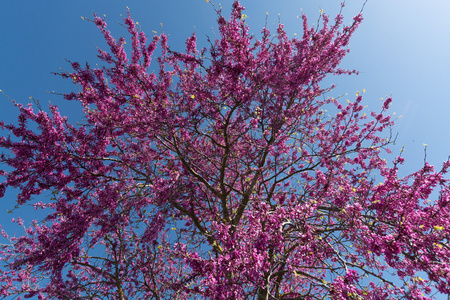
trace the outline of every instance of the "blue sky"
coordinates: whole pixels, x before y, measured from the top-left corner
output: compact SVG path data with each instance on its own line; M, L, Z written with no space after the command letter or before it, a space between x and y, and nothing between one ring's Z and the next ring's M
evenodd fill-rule
M342 67L360 70L359 76L331 77L327 82L338 84L333 96L346 93L353 99L356 92L365 89L364 100L369 109L377 111L383 102L379 100L392 94L394 100L390 110L401 116L393 130L394 134L398 133L397 144L392 147L394 153L398 153L404 144L406 161L402 173L407 174L423 166L424 154L423 144L427 144L427 160L438 167L450 154L450 39L450 0L369 0L364 9L364 21L350 43L351 52L343 61ZM115 36L127 36L125 30L119 23L128 6L134 18L151 37L153 30L161 33L161 23L165 33L169 35L169 45L178 51L184 49L184 39L196 30L200 45L206 45L206 34L213 38L216 17L211 6L203 0L138 0L130 1L108 0L46 1L18 0L1 2L2 16L0 20L0 88L11 98L21 103L28 103L30 95L44 106L49 102L58 105L63 113L71 116L75 122L81 116L75 113L77 105L47 92L69 92L75 90L71 83L50 73L70 69L70 65L63 59L94 64L98 61L96 47L105 45L99 32L93 23L82 20L81 16L91 18L94 12L100 15L105 14L107 23ZM295 33L301 35L301 19L297 18L303 11L313 24L318 17L321 9L332 17L340 10L339 0L248 0L241 3L245 6L251 32L258 34L263 26L267 11L269 28L274 29L280 19L291 36ZM0 95L0 119L15 123L17 112L5 96ZM348 0L343 12L347 25L362 6L364 0ZM0 218L3 224L11 215L5 211L13 207L14 192L10 191L0 202ZM233 0L223 0L222 4L226 17Z
M368 0L364 10L365 20L350 43L351 53L344 59L343 66L360 70L360 76L331 77L329 81L337 84L336 95L346 93L351 97L359 90L365 88L365 103L375 111L380 105L379 99L392 94L394 99L392 111L401 116L393 132L399 132L397 146L405 145L406 166L416 169L423 164L423 143L427 144L427 159L434 164L440 164L450 153L450 120L447 116L450 106L450 34L450 1L444 0L417 1L413 0ZM212 7L203 0L184 1L180 0L164 1L145 0L127 1L110 0L96 1L89 0L65 1L18 1L2 2L3 15L0 21L0 37L2 44L0 59L0 88L12 98L22 103L28 103L30 95L45 105L50 101L68 114L72 113L75 104L66 102L59 96L49 94L45 91L68 92L74 88L69 81L62 80L50 73L70 69L64 58L74 61L96 63L96 46L105 46L101 36L93 23L82 21L81 16L92 17L93 12L106 16L110 28L116 36L126 36L124 29L119 23L128 6L133 16L148 34L153 30L161 32L161 23L172 47L183 50L185 38L196 30L200 43L205 42L205 35L213 36L215 17ZM313 23L318 17L320 9L332 16L339 10L339 1L319 0L283 0L279 1L259 0L243 1L252 33L258 33L264 24L266 12L269 12L269 25L274 28L279 18L291 35L295 33L301 34L301 21L297 17L303 10ZM13 122L16 112L8 100L0 96L0 118ZM348 23L361 8L364 0L349 0L343 12ZM221 2L227 15L232 0L226 0Z

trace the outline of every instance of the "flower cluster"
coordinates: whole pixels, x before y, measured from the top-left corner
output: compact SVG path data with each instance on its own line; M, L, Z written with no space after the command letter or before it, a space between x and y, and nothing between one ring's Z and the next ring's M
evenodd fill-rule
M18 204L29 203L35 195L50 191L54 197L34 206L51 211L43 221L34 223L19 237L4 236L11 244L1 246L0 296L24 295L41 299L291 299L427 299L433 287L443 293L450 293L450 248L448 242L450 230L450 190L445 176L450 165L447 161L439 171L426 164L421 170L403 178L398 176L398 169L405 159L398 156L391 165L381 157L391 142L388 132L393 123L387 112L392 99L388 98L377 113L364 113L362 95L346 102L324 96L332 89L319 85L328 74L354 74L354 70L341 70L338 65L346 54L350 38L362 20L361 15L356 16L350 26L343 26L343 16L338 15L332 24L326 14L321 14L322 26L311 28L303 15L303 37L290 39L280 23L274 37L266 27L259 38L250 35L241 4L235 0L228 21L218 12L219 38L210 42L209 49L198 50L195 34L187 39L185 54L169 49L166 35L154 36L150 43L128 14L123 21L131 36L131 57L124 51L125 40L113 38L104 19L95 15L93 22L103 34L110 50L98 50L105 67L92 68L72 62L73 71L60 74L76 83L80 91L65 95L65 99L79 102L85 114L85 124L73 125L52 106L49 113L16 104L20 112L18 125L0 125L11 132L11 137L0 137L0 147L10 152L0 159L10 167L0 186L0 197L8 187L19 189ZM162 56L152 60L159 43ZM438 198L432 201L433 191L438 191ZM160 69L155 73L150 72L150 66Z

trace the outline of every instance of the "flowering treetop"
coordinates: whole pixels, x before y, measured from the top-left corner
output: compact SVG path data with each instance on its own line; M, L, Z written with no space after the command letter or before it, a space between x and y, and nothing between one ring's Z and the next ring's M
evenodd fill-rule
M361 94L345 103L325 95L333 87L320 87L320 83L328 74L352 74L356 71L339 69L339 63L348 51L349 39L362 21L362 15L355 16L350 26L344 26L341 13L332 21L323 13L321 28L311 28L303 14L303 37L290 39L280 23L274 36L264 27L259 38L251 35L242 13L244 7L236 0L228 21L217 9L220 37L209 41L209 48L198 49L195 33L186 40L186 50L182 53L171 50L166 35L155 35L150 42L129 15L123 19L131 37L131 57L124 51L125 38L116 40L107 29L105 20L97 16L92 20L103 34L110 50L99 50L99 57L106 66L97 68L73 62L73 71L60 74L76 83L80 91L64 95L67 100L78 101L83 107L85 122L81 125L73 125L52 106L49 113L16 104L20 111L19 125L0 124L15 136L0 138L0 146L10 151L1 158L10 168L0 186L1 196L7 187L19 188L18 203L23 204L45 191L52 191L53 197L34 206L51 210L44 220L33 222L20 237L3 236L11 241L1 248L4 265L0 272L0 294L6 296L18 294L54 299L258 299L426 299L433 287L444 293L450 293L448 181L444 177L449 165L447 161L438 172L426 163L421 170L403 178L396 174L404 160L400 155L390 164L380 156L392 140L386 132L394 124L387 112L392 99L386 99L378 113L364 113ZM437 200L428 199L434 189L440 190ZM158 72L150 72L150 67L158 66ZM154 60L158 45L161 55Z

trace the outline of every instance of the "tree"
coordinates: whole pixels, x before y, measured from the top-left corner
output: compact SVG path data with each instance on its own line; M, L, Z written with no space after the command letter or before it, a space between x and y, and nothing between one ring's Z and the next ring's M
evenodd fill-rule
M77 84L79 92L64 95L67 100L77 101L82 105L85 118L84 124L72 124L51 105L50 113L16 104L20 112L18 125L0 124L15 137L1 137L0 145L5 151L1 161L10 167L0 188L1 197L7 187L18 188L18 205L33 202L33 196L49 191L52 195L48 201L35 203L35 207L49 212L45 219L26 227L21 218L15 221L25 228L24 236L12 237L3 232L10 244L2 245L1 296L22 295L43 299L274 299L427 299L433 288L450 295L449 186L445 178L450 162L445 162L439 172L425 162L423 168L405 177L398 176L398 170L405 160L399 155L390 164L381 157L393 140L389 132L393 122L387 112L392 99L387 97L378 113L364 113L361 94L348 103L325 95L334 87L324 88L318 84L329 74L352 74L356 71L339 69L338 65L347 52L349 39L362 21L362 15L357 15L350 26L344 26L341 13L330 26L328 16L321 14L322 27L310 28L303 14L303 37L290 39L280 23L274 36L264 27L259 39L249 34L241 4L235 0L228 21L217 9L220 38L209 41L209 48L197 50L195 34L187 39L185 53L170 50L165 34L155 35L150 43L129 15L123 20L131 36L131 60L125 54L123 37L116 41L107 29L105 20L97 16L92 20L104 35L110 51L98 50L104 66L96 68L72 62L73 71L59 74ZM155 61L151 60L159 42L161 55ZM157 73L150 73L150 66L160 68ZM436 201L431 199L433 190L438 195Z

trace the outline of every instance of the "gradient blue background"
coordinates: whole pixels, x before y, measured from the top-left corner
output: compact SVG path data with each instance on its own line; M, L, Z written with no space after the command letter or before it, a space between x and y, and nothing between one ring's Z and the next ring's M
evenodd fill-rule
M351 51L342 63L342 67L360 70L360 76L331 77L326 82L337 84L337 89L330 95L337 96L348 92L348 98L353 99L356 92L365 89L364 103L377 112L382 103L380 99L392 95L394 100L390 111L402 116L397 122L393 132L398 134L397 143L391 147L396 155L404 145L406 162L400 173L405 174L415 171L424 164L424 144L427 144L427 160L438 167L450 154L450 38L450 0L369 0L364 9L364 21L350 42ZM195 30L201 47L206 45L205 34L213 38L216 16L211 6L203 0L150 0L120 1L116 0L38 1L25 1L16 0L1 2L0 35L0 88L11 98L26 105L30 96L39 100L42 106L46 107L49 101L57 106L75 122L81 119L78 105L48 92L66 93L75 89L71 82L50 74L64 70L70 70L70 65L63 59L94 65L98 62L96 46L106 48L101 35L93 23L81 20L81 16L91 18L94 12L106 16L106 20L114 36L127 36L121 16L126 14L128 5L133 17L151 38L153 29L160 34L162 22L164 32L169 35L169 45L176 50L183 51L185 38ZM339 0L248 0L241 3L245 6L250 31L258 35L265 22L266 12L269 12L268 21L269 28L274 30L280 18L290 36L302 34L301 20L297 17L303 11L309 18L311 24L317 21L320 8L332 17L340 10ZM0 202L0 222L12 235L16 229L8 224L11 218L21 215L29 222L36 214L29 208L19 209L8 215L7 210L14 208L15 192L10 190ZM0 119L8 123L16 122L17 110L6 97L0 94ZM360 11L365 0L349 0L343 11L346 25L350 23L352 17ZM224 11L224 16L228 16L232 0L221 1Z

